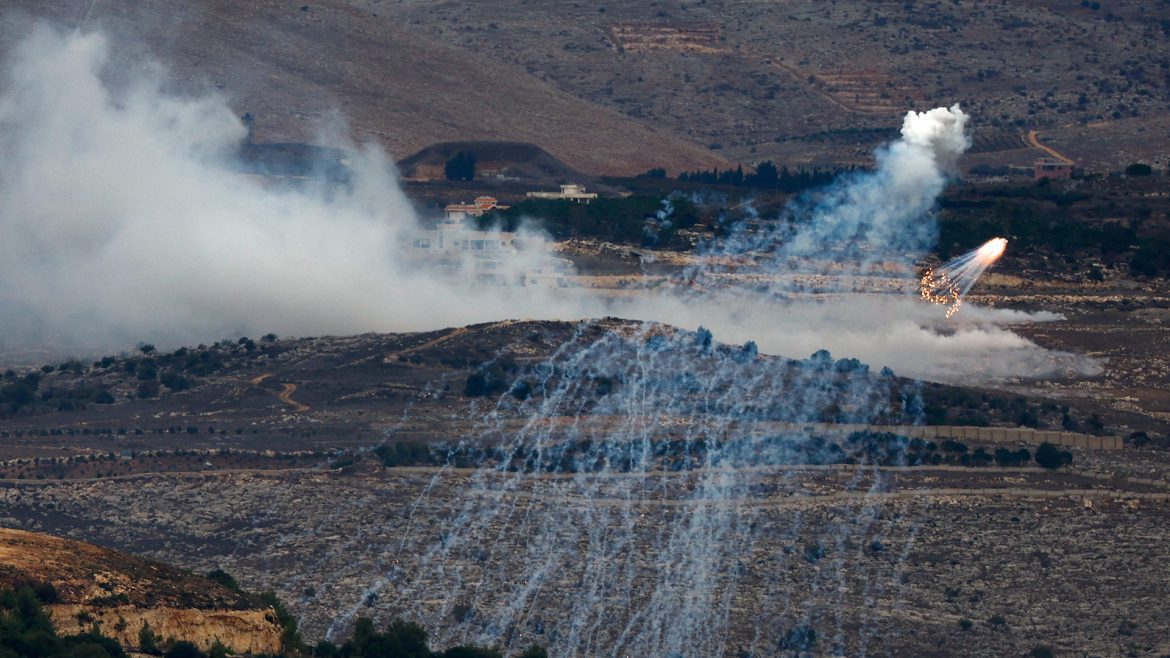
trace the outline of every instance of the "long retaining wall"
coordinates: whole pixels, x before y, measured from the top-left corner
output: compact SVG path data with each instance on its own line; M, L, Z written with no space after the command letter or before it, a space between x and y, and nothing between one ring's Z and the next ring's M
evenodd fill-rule
M1121 450L1124 444L1121 436L1097 436L1061 431L1038 430L1027 428L976 427L968 426L894 426L831 424L816 423L804 426L817 433L847 433L857 431L867 431L888 432L913 438L930 439L949 439L998 443L1016 443L1023 442L1037 444L1045 442L1060 446L1099 450Z

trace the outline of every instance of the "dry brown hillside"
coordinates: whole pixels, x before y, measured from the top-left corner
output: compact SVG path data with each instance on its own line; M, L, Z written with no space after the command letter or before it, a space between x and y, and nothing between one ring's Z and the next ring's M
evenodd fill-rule
M786 164L870 161L873 146L891 137L905 111L960 102L973 114L978 161L1028 164L1041 153L1023 140L1031 129L1089 168L1117 167L1139 159L1164 163L1170 132L1170 0L1024 0L1008 3L930 0L914 2L707 0L597 3L568 0L480 0L460 3L429 0L300 0L296 2L203 0L176 4L159 0L7 0L0 35L19 34L30 13L68 25L105 26L143 48L173 67L186 86L213 85L257 117L257 138L267 141L314 139L322 119L339 112L360 139L377 139L398 159L438 141L499 140L535 143L572 167L591 173L637 173L658 165L673 170L771 158Z
M1059 131L1060 148L1089 167L1115 166L1136 159L1163 159L1170 142L1170 3L1165 0L1022 0L995 3L972 0L863 1L857 0L656 0L648 2L485 0L464 3L406 0L393 4L366 2L395 13L418 34L508 63L583 99L618 110L744 163L768 157L784 162L869 161L873 145L888 138L906 111L960 102L973 116L977 151L998 151L1002 160L1030 163L1039 152L1020 146L1028 130ZM1128 143L1116 150L1109 145L1119 139Z
M638 173L662 162L674 169L723 163L722 159L706 149L610 108L582 99L511 66L426 36L374 3L340 1L307 5L286 2L206 0L178 5L160 0L51 0L47 2L5 1L6 41L32 15L47 17L64 26L102 27L119 36L118 44L134 44L119 55L139 60L143 49L161 59L189 87L214 86L227 95L241 114L247 110L256 116L256 138L261 141L320 140L319 130L334 116L343 116L358 140L377 140L399 159L435 142L458 140L507 140L536 143L562 161L590 173Z
M252 653L278 653L282 630L272 610L247 596L228 589L205 578L132 555L58 537L0 527L0 587L50 583L60 599L47 607L58 633L69 634L90 630L95 624L125 647L138 648L140 630L147 623L160 640L170 637L191 641L206 650L217 642L237 650Z

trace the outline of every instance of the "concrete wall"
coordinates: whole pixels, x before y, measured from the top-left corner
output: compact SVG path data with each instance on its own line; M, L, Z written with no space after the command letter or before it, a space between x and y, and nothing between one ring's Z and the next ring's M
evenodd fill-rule
M1071 432L1017 428L958 426L901 426L815 423L796 424L786 423L773 423L769 426L777 430L795 430L824 435L844 435L859 431L887 432L909 437L928 440L949 439L990 443L1025 443L1038 444L1048 442L1058 446L1100 450L1119 450L1125 447L1121 436L1094 436Z

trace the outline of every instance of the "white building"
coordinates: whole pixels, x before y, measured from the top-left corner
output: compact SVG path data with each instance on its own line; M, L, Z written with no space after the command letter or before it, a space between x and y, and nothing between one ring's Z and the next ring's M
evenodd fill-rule
M563 273L572 266L548 254L540 254L547 249L542 239L523 237L514 232L480 230L472 227L466 220L483 215L492 210L504 210L508 207L499 205L495 197L479 197L471 204L451 204L445 207L443 220L433 229L415 231L410 238L410 254L421 261L444 268L470 275L477 283L493 285L549 286L562 287L566 285ZM540 263L528 269L517 269L516 263L522 252L526 253L525 262Z
M548 192L540 191L527 193L527 197L538 199L548 199L571 200L577 202L581 202L588 203L592 200L598 198L598 193L586 193L584 185L574 184L561 184L559 192Z
M506 210L511 206L500 205L495 197L487 196L478 196L471 204L449 204L444 209L444 217L447 222L461 222L465 219L472 217L480 217L490 211L497 210L502 211Z

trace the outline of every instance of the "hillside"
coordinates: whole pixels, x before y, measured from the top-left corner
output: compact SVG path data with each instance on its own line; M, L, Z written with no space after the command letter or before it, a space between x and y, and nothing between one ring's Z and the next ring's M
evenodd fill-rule
M28 15L45 16L65 26L104 27L118 36L125 60L141 60L149 52L174 69L173 76L185 90L215 89L255 116L258 142L317 142L328 119L342 117L359 140L377 140L398 160L432 143L454 140L499 140L535 143L570 166L592 174L635 174L660 165L673 172L769 158L786 163L869 163L873 146L888 139L906 110L961 102L972 115L979 162L1029 164L1040 152L1025 143L1030 129L1085 166L1102 168L1164 158L1170 114L1170 60L1166 55L1170 31L1167 0L1111 0L1102 3L1032 0L1004 5L928 2L744 2L727 0L597 4L560 1L533 3L505 0L459 3L328 0L309 4L199 0L176 12L170 3L117 0L6 1L2 41L26 29Z
M157 637L186 639L206 651L217 642L247 653L278 653L283 629L277 624L273 610L256 599L231 590L215 582L172 567L125 553L53 536L0 527L0 589L47 582L56 591L56 601L46 606L58 633L65 635L88 631L96 625L126 648L139 648L139 633L147 623Z
M541 400L540 371L562 355L617 335L630 337L623 349L635 350L660 334L689 345L691 332L667 326L609 318L582 322L503 321L430 332L251 341L247 338L179 350L107 357L88 365L74 360L31 372L5 374L0 381L0 478L23 479L87 478L129 475L156 470L211 470L250 468L260 464L281 468L322 465L340 451L367 448L391 435L397 440L430 444L475 431L479 418L467 405L491 405L511 420L523 418L522 399ZM903 397L920 388L914 380L878 375L853 359L834 360L825 353L801 360L747 353L741 346L717 345L715 360L698 359L707 376L719 377L742 370L764 380L820 368L824 359L857 384L885 391L890 409L878 422L894 425L919 423L917 417L901 415ZM932 384L921 392L932 425L962 425L975 416L981 424L1015 428L1026 411L1028 426L1041 430L1061 430L1062 415L1053 404L965 388ZM769 422L814 422L827 413L838 423L862 423L841 410L825 410L821 401L790 396L791 413L772 410ZM1088 418L1087 404L1077 402L1069 413L1083 421ZM1140 418L1107 415L1106 423L1141 422ZM526 394L511 392L516 386L529 388Z
M502 139L537 143L557 157L584 171L638 173L661 161L678 168L724 161L705 149L608 108L580 99L514 67L449 46L443 39L430 39L376 3L346 2L300 5L271 1L240 3L212 0L190 3L178 12L171 3L154 0L147 2L74 0L30 1L5 2L3 35L27 29L28 15L47 17L64 26L102 27L118 37L117 72L149 55L157 56L187 91L215 90L227 96L239 113L253 113L257 142L317 142L342 119L358 141L379 141L396 160L432 143L450 140Z
M785 162L870 162L872 146L886 140L906 111L960 102L973 117L976 150L996 153L996 160L1029 164L1039 153L1023 144L1027 130L1060 131L1059 147L1087 166L1113 166L1141 158L1162 158L1170 138L1165 130L1170 96L1170 5L1164 0L1109 0L1091 3L1074 0L1028 0L996 5L974 2L854 2L720 0L590 4L564 0L536 3L508 0L441 4L409 0L393 9L418 32L522 69L582 99L617 110L741 162L770 158ZM1109 141L1143 134L1144 145L1130 139L1119 149ZM533 35L522 39L499 38L509 34Z

